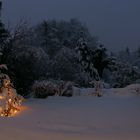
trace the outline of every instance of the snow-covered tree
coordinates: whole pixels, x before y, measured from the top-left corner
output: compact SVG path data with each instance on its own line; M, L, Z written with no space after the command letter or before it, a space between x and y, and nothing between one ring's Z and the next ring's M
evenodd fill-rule
M69 21L61 21L51 20L45 21L40 24L36 27L35 28L35 33L33 33L37 35L35 37L36 39L34 40L38 40L38 45L43 47L51 58L53 58L61 48L63 48L64 45L67 48L74 49L78 39L79 39L80 36L80 32L84 32L83 33L88 41L88 45L93 47L94 46L95 46L97 41L96 40L94 37L92 37L87 28L81 22L76 19L72 19Z
M0 48L2 49L3 48L5 44L9 34L7 30L5 28L3 23L2 22L1 15L2 3L0 0Z
M50 68L47 69L50 69L51 78L65 80L70 81L74 81L75 79L75 74L78 73L78 69L79 65L78 65L76 56L75 52L72 49L64 47L60 50L59 50L54 58L50 60Z
M115 87L123 87L133 83L139 79L140 79L140 60L138 56L139 52L137 48L137 50L133 52L128 49L130 48L125 48L127 49L123 50L116 54L116 62L115 62L116 64L112 73L110 73L111 77L110 75L110 81L112 86Z
M95 79L97 81L101 80L100 79L100 77L97 70L94 66L92 59L92 56L91 51L88 47L86 41L81 37L78 41L76 48L77 54L78 52L79 61L83 67L85 71L89 73L91 77Z
M0 116L8 116L6 117L14 115L17 111L20 111L20 107L23 100L23 98L19 95L17 94L16 90L13 86L9 77L7 74L3 73L4 70L7 70L7 66L3 64L1 64L0 67Z
M124 87L135 82L137 79L140 79L140 73L137 66L135 66L125 63L121 62L117 62L116 65L116 70L113 71L110 81L111 81L111 85L114 87Z
M10 116L14 115L17 111L20 111L20 107L23 100L23 98L19 95L17 94L16 90L12 84L10 79L8 75L5 73L3 72L7 70L8 70L6 65L4 64L0 64L0 116ZM2 62L3 53L5 53L5 48L7 47L7 43L9 35L9 34L8 30L6 30L3 23L2 24L1 15L2 2L0 0L0 62Z
M115 64L114 61L114 57L113 57L108 54L107 55L107 50L104 46L103 48L103 45L99 45L101 46L95 48L91 53L92 53L92 61L94 65L94 66L97 70L99 74L100 77L103 78L103 73L105 69L107 69L111 71L112 71L113 68Z
M95 89L97 96L101 96L100 93L100 78L99 74L97 70L94 66L93 60L92 58L92 54L90 48L88 48L87 44L83 37L81 37L78 41L76 48L77 53L79 58L79 61L85 71L85 72L89 73L89 74L92 78L92 79L96 81L94 83Z
M133 53L132 53L128 47L126 47L126 48L118 52L117 57L118 60L124 63L127 63L132 64L134 59Z
M137 66L139 69L140 71L140 47L138 47L138 48L133 54L134 58L133 56L133 65Z

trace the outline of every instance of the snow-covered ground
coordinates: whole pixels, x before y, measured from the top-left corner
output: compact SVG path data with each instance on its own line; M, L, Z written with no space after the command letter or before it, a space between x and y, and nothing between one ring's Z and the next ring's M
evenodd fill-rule
M92 96L75 96L70 98L60 97L50 97L46 99L28 99L24 104L21 112L14 117L8 118L0 118L0 140L140 140L140 96L135 93L135 89L139 88L139 85L132 85L128 87L123 89L107 89L102 91L105 96L99 98ZM84 95L90 91L83 89L82 92Z
M140 84L133 84L131 85L126 86L128 87L122 88L110 88L112 89L108 88L106 89L104 88L99 91L104 95L102 96L122 96L120 97L125 96L123 97L129 96L133 96L140 95ZM92 88L79 88L75 87L74 86L73 91L74 96L88 96L92 94L93 92L94 94L94 89Z

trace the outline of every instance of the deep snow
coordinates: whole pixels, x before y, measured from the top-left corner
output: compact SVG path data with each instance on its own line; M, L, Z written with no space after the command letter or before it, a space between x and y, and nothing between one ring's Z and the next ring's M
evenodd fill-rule
M131 96L104 96L99 98L92 96L77 96L69 98L61 97L50 97L46 99L28 99L24 104L21 112L14 117L8 118L0 118L0 140L140 140L140 96L136 95ZM117 93L118 92L125 91L132 91L130 90L118 89ZM125 95L129 94L131 93L125 93Z

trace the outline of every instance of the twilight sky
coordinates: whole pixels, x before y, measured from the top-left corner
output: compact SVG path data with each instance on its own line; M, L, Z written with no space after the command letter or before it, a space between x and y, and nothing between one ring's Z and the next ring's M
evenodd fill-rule
M119 50L127 46L133 50L140 45L140 0L3 0L3 18L6 23L10 22L11 24L18 22L21 18L26 19L30 21L30 23L35 24L45 19L64 19L68 20L72 18L77 18L85 24L86 24L92 34L99 37L100 42L104 43L107 48L113 51Z

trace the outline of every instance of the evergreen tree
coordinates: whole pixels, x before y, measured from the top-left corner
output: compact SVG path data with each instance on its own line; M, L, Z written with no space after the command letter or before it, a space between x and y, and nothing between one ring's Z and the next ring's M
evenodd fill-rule
M113 69L111 68L113 68L115 64L114 62L114 58L108 55L107 53L107 49L102 46L104 45L100 45L100 46L96 48L91 52L92 54L92 60L91 60L94 65L94 66L97 70L99 74L99 75L102 79L103 75L103 73L105 68L111 70Z
M6 31L4 24L2 23L1 14L2 6L2 2L0 2L0 49L3 54L1 58L1 63L5 62L4 63L6 62L2 60L5 60L2 58L6 57L4 56L8 54L5 53L9 51L7 51L8 44L7 46L8 41L7 43L9 35L9 33L7 29Z
M137 50L137 57L139 57L140 59L140 45Z
M1 13L2 5L2 1L0 1L0 16L1 18Z
M0 116L8 116L6 117L14 115L17 111L20 111L20 107L23 100L23 98L19 95L16 93L16 89L14 88L8 75L3 72L8 70L6 65L5 64L1 64L0 67Z
M78 42L77 45L76 50L78 54L79 60L79 61L83 67L86 72L89 73L92 78L94 78L94 80L99 81L100 79L100 77L97 70L94 66L92 59L92 56L91 51L88 47L86 41L85 42L84 38L81 37Z
M0 116L11 116L15 114L16 112L20 110L20 106L23 99L23 98L16 93L16 91L13 86L8 75L3 72L6 70L7 70L7 66L5 64L1 64L0 67ZM0 54L0 60L2 57L2 53L1 51L3 51L3 47L5 46L6 40L8 36L8 32L5 29L3 24L0 18L0 48L1 46ZM0 10L1 12L2 3L1 1L0 4Z
M5 28L3 22L2 24L1 16L2 2L0 2L0 48L4 48L3 47L5 44L8 37L8 32Z
M91 51L92 52L88 47L86 42L83 37L81 37L78 42L77 45L76 50L78 54L79 60L79 61L84 69L85 71L85 72L89 73L89 74L92 78L94 80L95 94L96 96L101 97L100 86L101 86L99 73L98 72L96 68L95 69L94 64L92 60L92 55ZM93 93L94 95L94 92Z

